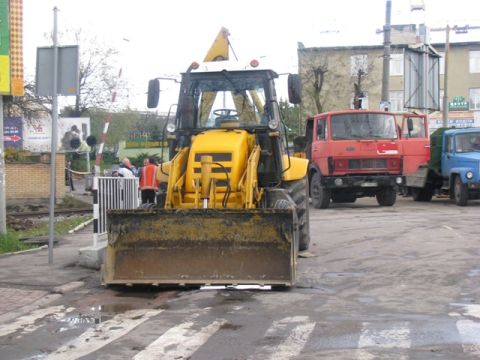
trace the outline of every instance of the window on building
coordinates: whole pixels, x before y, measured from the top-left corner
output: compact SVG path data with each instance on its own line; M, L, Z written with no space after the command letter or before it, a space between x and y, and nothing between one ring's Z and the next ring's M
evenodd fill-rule
M480 51L470 51L469 54L469 67L470 73L480 73Z
M360 73L358 72L361 71L365 74L369 73L368 72L368 55L364 54L359 54L361 55L352 55L351 58L351 76L356 76Z
M390 102L390 111L403 111L404 107L404 100L403 91L391 91L389 92Z
M404 57L403 53L401 54L391 54L390 63L390 75L393 76L403 76L404 70Z
M480 88L471 88L469 92L470 106L470 110L480 110Z
M438 52L439 56L440 54L439 63L439 71L440 75L444 75L445 73L445 53L443 52Z
M362 109L368 109L369 107L368 98L368 94L367 92L363 92L363 94L364 96L358 99L359 103L359 108ZM355 109L355 95L353 92L351 98L350 107L351 109Z

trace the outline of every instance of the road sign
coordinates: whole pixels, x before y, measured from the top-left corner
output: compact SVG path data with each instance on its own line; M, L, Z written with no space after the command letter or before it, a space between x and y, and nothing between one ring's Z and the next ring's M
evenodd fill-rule
M65 46L63 47L58 47L58 59L57 82L57 94L62 95L77 95L79 91L79 46ZM36 80L36 94L42 96L53 96L53 60L54 52L53 47L39 47L37 51Z
M411 48L405 49L405 57L404 61L405 71L404 81L405 105L406 108L411 108L437 111L440 110L439 94L440 94L439 82L440 78L439 71L439 60L440 56L428 45L423 45L418 48Z

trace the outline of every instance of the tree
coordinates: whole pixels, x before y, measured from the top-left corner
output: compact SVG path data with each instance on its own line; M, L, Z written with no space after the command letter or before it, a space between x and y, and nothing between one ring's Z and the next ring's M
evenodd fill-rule
M322 91L324 88L325 78L328 71L328 58L323 56L315 59L307 65L304 74L304 87L306 95L312 97L315 107L316 114L323 112L323 106Z
M9 117L18 116L22 116L27 120L41 117L51 113L51 98L44 97L40 97L35 94L35 84L32 82L25 82L24 89L24 96L20 97L16 97L10 96L4 97L5 101L4 106L4 114Z
M118 50L104 44L96 37L84 35L81 30L69 31L59 34L59 43L74 43L80 46L79 73L79 93L75 98L75 103L71 106L65 106L61 112L64 117L88 115L90 109L102 109L117 110L127 107L127 102L121 100L129 98L126 83L119 75L119 67L116 63L118 54ZM35 88L36 84L32 81L26 81L24 87L26 94L22 97L7 97L5 103L5 114L9 116L23 116L28 119L41 117L51 112L52 97L40 97L35 94ZM112 95L115 90L117 99L123 99L112 104Z
M279 101L279 109L282 120L284 124L287 128L287 136L288 140L291 140L297 135L303 134L303 122L300 115L300 108L296 105L291 106L288 101L281 99Z
M118 50L101 42L96 36L90 36L86 35L80 30L76 30L73 35L76 43L80 46L79 87L79 93L75 99L75 105L72 107L66 107L64 111L67 116L81 116L87 113L91 109L105 109L116 110L127 107L126 101L113 102L112 98L114 91L117 95L117 98L127 99L128 92L125 81L121 79L120 67L116 63L118 55Z

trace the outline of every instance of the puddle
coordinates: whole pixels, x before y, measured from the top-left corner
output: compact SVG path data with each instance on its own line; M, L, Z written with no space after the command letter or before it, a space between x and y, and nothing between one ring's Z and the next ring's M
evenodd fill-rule
M61 332L69 330L75 328L83 327L85 325L89 325L98 324L105 321L112 319L115 315L127 312L136 308L130 304L106 304L92 307L91 307L88 312L84 312L69 316L60 321L66 326L61 327L54 332Z

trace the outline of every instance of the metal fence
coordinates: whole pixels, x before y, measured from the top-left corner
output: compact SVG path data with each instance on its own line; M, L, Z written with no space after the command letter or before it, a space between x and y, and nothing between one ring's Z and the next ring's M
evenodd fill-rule
M140 198L139 183L139 178L110 177L93 177L93 203L94 219L93 223L94 233L94 247L98 241L96 236L107 233L107 209L133 209L138 207L141 202Z

